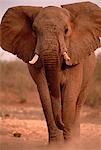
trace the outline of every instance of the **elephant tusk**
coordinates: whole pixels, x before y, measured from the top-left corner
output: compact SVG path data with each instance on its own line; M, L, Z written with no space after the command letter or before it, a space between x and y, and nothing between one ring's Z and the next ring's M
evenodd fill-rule
M71 66L72 66L72 63L70 58L67 53L68 52L64 52L63 55L63 56L65 60L66 65Z
M67 60L66 61L66 65L71 66L73 65L71 61Z
M70 60L70 58L67 53L68 52L63 52L64 59L66 60Z
M101 46L101 37L99 37L100 43L100 48Z
M31 64L35 64L39 57L36 53L31 61L28 62Z

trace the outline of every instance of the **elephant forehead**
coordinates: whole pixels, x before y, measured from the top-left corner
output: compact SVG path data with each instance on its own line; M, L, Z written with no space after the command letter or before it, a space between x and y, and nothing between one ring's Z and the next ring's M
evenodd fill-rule
M35 19L34 23L35 22L34 24L39 25L43 25L48 23L49 24L54 23L52 24L57 24L58 21L58 23L62 22L63 24L63 20L65 23L65 21L67 18L67 17L63 12L61 8L53 6L50 6L43 8Z
M45 17L50 18L55 16L59 16L59 13L63 12L61 10L61 8L53 6L49 6L44 8L43 8L41 12L40 12L42 16L45 15Z

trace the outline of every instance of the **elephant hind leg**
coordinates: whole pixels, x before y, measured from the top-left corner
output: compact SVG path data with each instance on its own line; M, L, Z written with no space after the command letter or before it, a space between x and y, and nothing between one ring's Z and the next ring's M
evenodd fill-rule
M79 124L79 119L80 121L79 117L80 119L80 112L82 108L82 107L86 100L89 92L90 84L88 84L84 87L82 87L79 95L76 103L76 108L75 121L76 124Z
M54 118L56 125L58 128L58 129L63 130L64 129L64 125L62 121L62 117L61 110L62 109L61 104L61 98L60 97L58 98L53 97L50 93L51 97L52 108L54 117Z
M88 95L91 82L84 82L86 83L83 82L79 95L76 103L75 116L75 122L74 120L76 131L75 129L75 133L76 137L80 135L80 114L82 107L84 104L86 100Z

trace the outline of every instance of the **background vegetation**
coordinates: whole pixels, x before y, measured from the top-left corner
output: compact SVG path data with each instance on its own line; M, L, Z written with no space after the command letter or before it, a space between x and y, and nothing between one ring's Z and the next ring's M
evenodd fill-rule
M27 67L26 67L27 65L21 61L7 62L2 62L1 60L0 65L0 92L2 92L6 94L8 92L12 93L13 95L17 95L17 96L21 102L26 101L28 94L32 93L32 92L36 91L36 86L32 79L31 78L28 71ZM101 56L100 54L97 58L97 61L94 76L93 81L90 92L88 96L87 100L85 104L91 106L96 107L101 105ZM0 100L1 102L1 97Z

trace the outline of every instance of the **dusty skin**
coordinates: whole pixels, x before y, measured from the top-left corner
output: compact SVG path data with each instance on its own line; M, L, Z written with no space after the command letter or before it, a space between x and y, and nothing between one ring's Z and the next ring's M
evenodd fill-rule
M11 94L12 93L6 93L0 92L0 142L0 150L51 150L69 150L100 150L101 144L101 115L100 108L94 109L84 106L82 111L81 114L81 141L78 143L82 142L79 146L76 141L74 145L65 145L64 143L64 147L61 145L56 146L58 147L52 148L48 148L47 145L48 134L47 133L46 122L45 122L42 110L40 106L39 97L36 91L33 96L33 93L30 93L28 99L30 100L26 102L19 101L16 96ZM14 136L14 133L20 133L22 137L18 137ZM1 101L1 99L7 98L5 97L9 98L5 100L7 101ZM34 96L34 101L33 99Z

